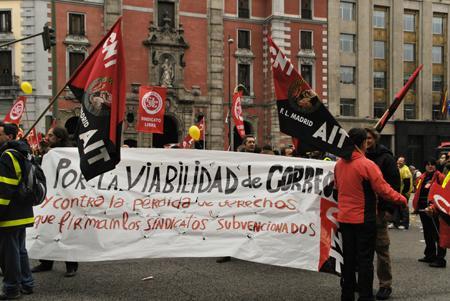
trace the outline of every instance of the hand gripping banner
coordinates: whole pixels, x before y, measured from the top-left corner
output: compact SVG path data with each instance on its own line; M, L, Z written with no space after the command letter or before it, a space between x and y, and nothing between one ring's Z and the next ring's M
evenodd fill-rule
M281 131L286 134L300 139L300 142L316 148L323 151L329 152L341 157L349 158L354 148L354 145L345 131L325 107L316 94L309 85L298 73L290 62L270 37L268 37L269 47L278 112Z

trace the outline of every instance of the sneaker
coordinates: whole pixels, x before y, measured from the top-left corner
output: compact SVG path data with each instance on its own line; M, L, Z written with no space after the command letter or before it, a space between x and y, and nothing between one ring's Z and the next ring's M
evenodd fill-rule
M225 256L227 257L222 257L216 260L217 263L223 263L227 262L231 260L231 257L229 256Z
M389 223L388 225L388 229L393 229L394 228L394 224L393 223Z
M20 292L16 292L15 294L9 294L1 293L0 296L0 300L9 300L20 299L21 297L21 296Z
M52 270L52 267L50 267L41 263L41 264L38 265L32 268L31 271L33 273L37 273L41 272L50 271Z
M76 270L72 269L71 270L67 270L65 274L64 273L64 277L68 278L76 276Z
M445 268L446 266L446 261L444 260L436 260L432 262L428 265L431 267L441 268Z
M435 261L437 259L430 257L424 257L417 260L420 262L431 263Z
M379 300L385 300L389 299L390 296L392 292L392 288L387 288L381 287L377 293L376 295L376 299Z
M406 230L406 227L402 225L401 225L397 228L400 230Z
M25 295L29 295L33 294L34 290L33 292L33 287L26 286L22 286L20 290L21 293Z

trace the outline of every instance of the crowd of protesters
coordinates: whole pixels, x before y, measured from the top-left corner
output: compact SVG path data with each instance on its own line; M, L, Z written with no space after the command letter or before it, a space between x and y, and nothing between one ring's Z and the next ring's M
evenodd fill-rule
M389 251L390 242L388 228L394 228L405 230L409 229L409 214L408 201L412 195L413 213L420 215L425 243L424 257L418 258L420 262L428 263L430 267L442 268L446 267L446 246L440 243L439 227L443 221L450 226L449 216L440 216L429 197L430 188L433 183L443 184L450 181L450 163L449 154L442 154L438 160L430 159L425 162L423 173L413 165L407 166L405 157L401 156L396 159L390 150L379 143L379 134L371 128L354 128L347 133L357 147L349 160L339 159L335 167L335 185L338 197L338 219L342 231L344 264L341 281L342 291L342 300L354 300L355 291L359 293L359 300L387 300L392 292L392 264ZM39 265L30 270L25 243L25 228L32 226L32 222L25 223L8 227L12 212L23 221L32 218L32 207L14 204L11 191L15 190L11 185L17 184L21 177L14 178L17 171L11 156L3 153L5 149L17 147L26 154L34 153L37 162L52 148L74 146L65 128L56 126L50 129L45 139L32 151L24 141L16 142L17 127L0 123L0 145L2 149L0 161L0 228L0 267L3 273L3 292L0 296L0 300L18 298L22 294L32 294L34 285L32 273L50 271L53 266L53 261L41 260ZM336 156L320 151L300 153L291 145L285 145L277 149L270 145L258 146L254 135L246 135L236 151L245 152L336 161ZM374 270L373 263L375 252L377 256L377 275L379 282L378 292L373 296L373 286ZM75 277L78 267L78 262L66 262L66 277ZM222 257L217 262L227 262L231 257Z

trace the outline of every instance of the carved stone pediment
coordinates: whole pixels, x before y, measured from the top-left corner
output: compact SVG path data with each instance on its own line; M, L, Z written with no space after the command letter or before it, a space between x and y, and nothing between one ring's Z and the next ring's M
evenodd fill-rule
M301 64L314 64L316 57L314 50L305 50L303 49L298 52L297 56Z
M84 49L87 49L91 44L87 38L88 37L76 35L68 35L63 42L66 45L75 45L84 47Z
M234 54L239 64L249 64L254 60L255 56L251 50L249 49L244 49L238 48L235 52Z

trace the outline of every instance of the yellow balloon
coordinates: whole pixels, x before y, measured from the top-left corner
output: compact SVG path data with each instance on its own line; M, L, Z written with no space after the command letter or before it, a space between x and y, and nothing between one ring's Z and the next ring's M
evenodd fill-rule
M196 126L194 125L189 128L189 135L196 141L198 141L200 138L200 129Z
M33 90L32 85L28 82L25 81L21 83L21 90L26 94L31 94Z

